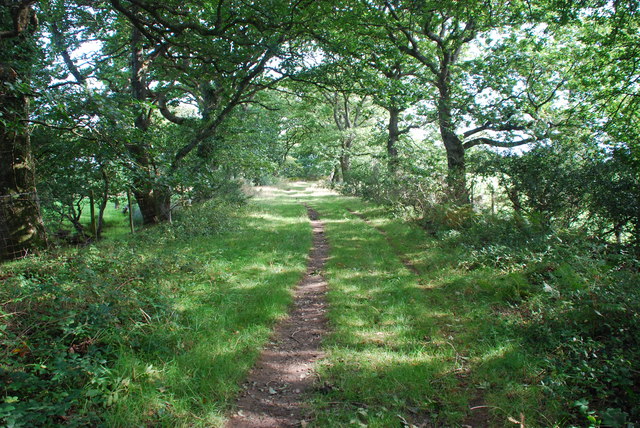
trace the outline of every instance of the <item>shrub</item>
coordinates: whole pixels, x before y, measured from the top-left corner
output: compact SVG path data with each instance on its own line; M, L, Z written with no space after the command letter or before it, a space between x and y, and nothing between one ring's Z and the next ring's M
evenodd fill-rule
M566 408L574 410L572 416L577 423L585 416L603 423L624 416L626 422L640 420L640 410L636 405L640 400L640 373L636 370L640 365L640 356L637 352L640 342L640 291L637 286L639 274L622 267L604 264L596 257L573 256L547 270L543 283L545 287L554 292L540 295L529 304L528 316L523 326L523 333L531 347L536 347L545 359L546 377L544 381L549 393L566 401ZM590 277L590 282L585 281L583 277Z
M446 198L443 189L444 177L441 171L436 167L422 168L406 165L395 172L389 172L386 165L378 163L373 165L354 165L350 174L349 180L338 187L342 193L361 197L366 200L388 207L395 213L420 218L431 211L437 209Z
M120 380L115 378L110 369L121 347L136 348L144 346L155 325L167 325L175 316L168 291L160 286L159 278L185 266L176 263L176 254L165 254L158 250L171 240L198 235L216 233L232 225L232 212L236 206L226 201L212 200L204 204L182 211L173 224L147 229L122 240L102 242L95 246L62 250L58 253L29 258L2 266L0 296L0 380L5 398L0 403L0 424L17 427L68 425L75 426L95 426L101 423L102 408L112 403L117 397Z

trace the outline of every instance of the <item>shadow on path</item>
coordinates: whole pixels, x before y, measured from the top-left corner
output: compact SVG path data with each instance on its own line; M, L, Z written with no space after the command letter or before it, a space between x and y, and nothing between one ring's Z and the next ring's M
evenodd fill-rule
M324 233L324 226L315 210L306 206L313 230L313 246L310 253L307 272L295 291L293 308L288 317L276 326L272 338L248 376L236 404L236 412L230 416L226 426L230 428L241 427L285 427L300 426L308 410L305 405L314 382L313 370L315 362L324 356L321 347L322 339L327 330L325 294L327 289L327 284L321 273L328 256L329 248Z

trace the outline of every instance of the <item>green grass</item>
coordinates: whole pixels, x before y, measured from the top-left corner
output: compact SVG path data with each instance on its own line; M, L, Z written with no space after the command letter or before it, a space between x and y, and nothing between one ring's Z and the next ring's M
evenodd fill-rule
M175 223L104 241L90 247L72 249L2 265L0 374L6 398L0 404L0 419L19 427L52 424L128 426L222 426L244 378L277 321L287 313L292 288L304 273L312 235L303 202L319 210L331 251L326 270L331 331L323 343L328 356L318 364L317 383L312 402L313 426L457 426L470 422L474 412L483 412L490 426L514 426L513 420L524 420L527 427L600 424L637 420L638 350L640 334L637 262L623 254L611 253L583 241L546 234L524 224L480 222L467 229L426 232L413 223L390 217L384 209L354 199L323 193L303 183L287 183L278 189L266 188L242 212L232 215L233 206L214 204L183 211ZM410 260L417 272L405 267L401 260ZM348 211L364 213L369 223ZM484 410L469 410L481 404Z
M126 237L130 234L129 218L128 214L122 213L121 209L115 209L112 203L109 203L105 209L103 219L104 223L103 230L103 238L110 239L122 239ZM90 212L86 210L84 211L82 220L87 226L88 230L90 230ZM141 228L141 219L134 219L134 228Z
M325 221L332 255L327 267L332 335L326 342L328 357L321 366L318 392L315 399L316 426L363 426L380 427L426 423L437 426L458 426L472 420L471 406L483 405L490 426L513 426L513 420L524 421L527 426L559 426L590 423L588 417L596 421L612 420L625 412L633 417L634 387L632 362L638 355L629 351L637 342L638 307L631 284L638 279L633 270L605 262L588 254L588 245L546 237L535 231L522 238L516 229L505 229L502 237L495 236L501 231L479 228L430 234L413 223L389 216L386 211L353 198L327 197L312 201ZM417 275L399 262L408 259L418 271ZM370 224L349 213L348 209L365 214ZM576 410L575 402L589 403L581 413ZM600 328L603 318L612 320ZM625 312L628 320L619 318Z
M113 203L109 202L105 209L103 217L103 223L102 239L114 239L119 240L126 239L130 233L129 218L128 214L123 213L122 208L126 205L120 205L120 208L116 209ZM44 208L45 212L46 225L52 234L61 229L70 231L73 235L75 232L73 225L66 219L60 219L58 215L54 215ZM80 219L81 224L84 226L85 233L91 234L91 216L90 212L89 201L87 200L82 205L82 213ZM134 216L134 226L137 230L142 227L142 220L139 214ZM96 203L95 209L96 221L98 216L98 207Z
M0 405L0 418L24 426L56 423L61 418L75 425L93 424L103 421L110 426L216 426L222 423L237 394L240 384L268 337L275 322L286 314L292 299L291 290L304 274L311 241L311 231L304 207L294 201L270 199L250 203L234 221L222 221L230 212L216 215L216 204L194 210L171 226L155 227L123 240L106 240L93 247L65 250L59 253L3 265L2 276L7 285L1 292L4 352L0 376L8 387L4 392L12 399Z
M309 226L303 209L300 205L262 201L261 206L252 205L248 214L237 231L222 235L213 240L209 237L200 237L164 248L162 252L183 262L188 268L181 268L184 272L160 279L163 288L167 289L175 312L173 317L151 328L142 344L132 351L124 351L115 368L129 392L110 412L109 420L113 425L130 426L152 421L170 425L218 425L223 419L223 414L238 391L238 385L254 362L261 347L269 336L273 323L283 316L291 299L291 289L303 274L310 241Z
M456 322L450 310L435 300L433 294L426 290L420 278L403 265L393 249L378 231L348 212L345 208L362 209L360 202L336 197L313 201L313 205L320 211L331 249L331 256L326 273L330 289L329 298L330 310L329 315L333 332L326 342L328 357L321 365L319 374L322 387L316 397L316 426L344 426L363 424L382 427L401 425L402 420L417 423L428 421L452 423L461 422L466 397L457 393L457 373L463 366L450 336L451 330L442 326L452 326Z

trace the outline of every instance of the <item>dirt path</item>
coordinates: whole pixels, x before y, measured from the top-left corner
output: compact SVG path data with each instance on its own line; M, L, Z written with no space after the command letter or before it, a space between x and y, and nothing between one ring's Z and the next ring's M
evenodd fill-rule
M313 368L315 362L323 356L320 346L323 337L327 330L325 294L328 286L321 273L328 255L328 244L324 234L324 227L316 211L307 207L313 230L313 246L310 253L307 273L295 290L294 307L288 318L277 325L270 343L265 349L244 384L244 389L236 403L237 410L227 422L226 427L293 427L303 425L307 412L305 405L305 399L314 383Z

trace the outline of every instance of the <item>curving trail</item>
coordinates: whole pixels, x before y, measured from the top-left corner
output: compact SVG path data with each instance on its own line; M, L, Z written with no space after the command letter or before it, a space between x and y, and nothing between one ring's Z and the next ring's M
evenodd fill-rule
M307 210L313 230L313 242L306 274L295 290L294 306L288 317L277 325L270 343L263 351L244 384L244 389L236 403L236 412L230 416L226 426L230 428L284 427L301 426L307 415L306 398L314 383L314 375L313 368L316 361L324 356L320 346L327 329L325 294L327 289L327 284L321 273L328 255L329 249L324 233L324 226L315 210L307 206Z

